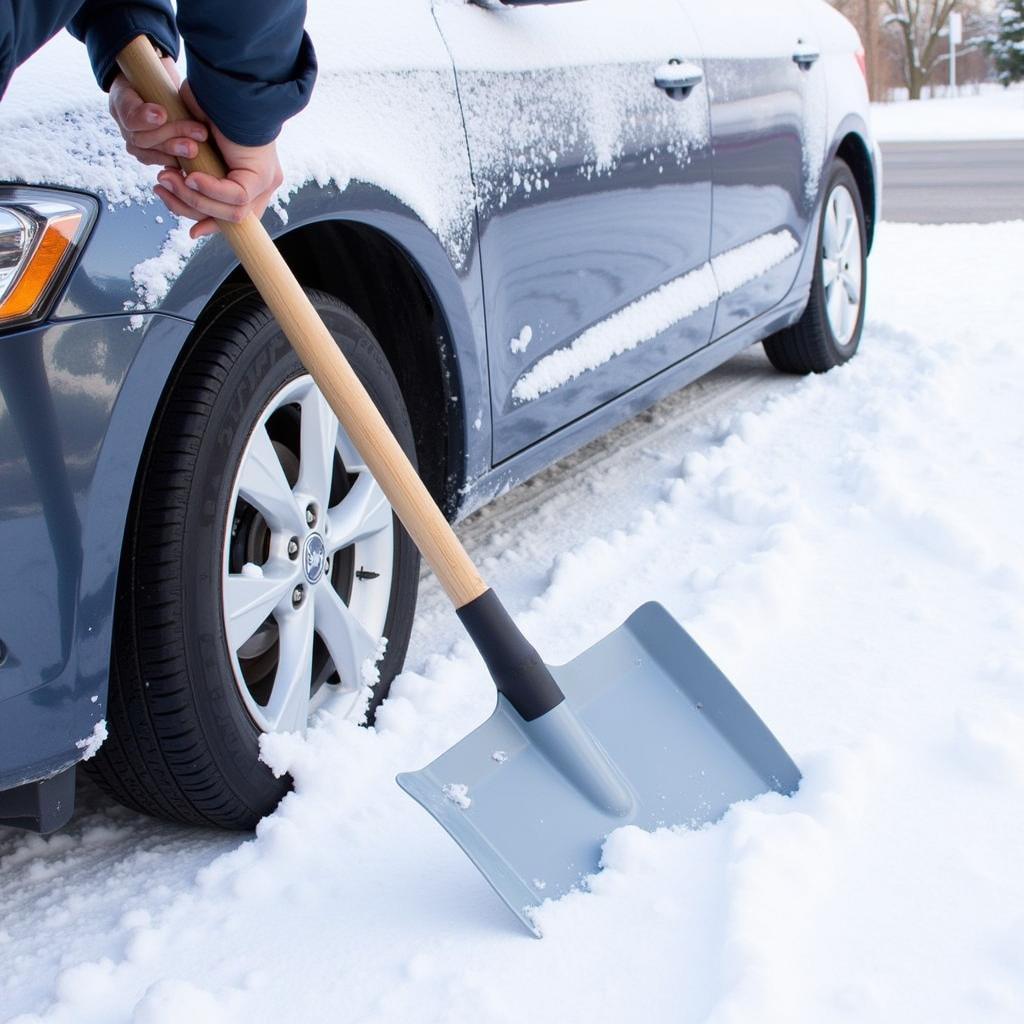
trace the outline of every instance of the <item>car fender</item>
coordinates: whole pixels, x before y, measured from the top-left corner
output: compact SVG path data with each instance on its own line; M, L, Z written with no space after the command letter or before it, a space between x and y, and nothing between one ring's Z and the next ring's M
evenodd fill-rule
M54 634L51 645L63 653L44 669L7 686L0 700L5 762L19 766L8 774L0 764L0 789L52 776L82 758L89 738L105 715L115 596L127 517L150 426L197 319L219 287L238 271L236 258L221 238L202 243L179 267L166 257L168 287L162 296L137 292L131 300L109 270L116 238L122 237L138 268L158 237L166 255L167 227L155 223L152 209L105 210L93 238L58 307L56 322L37 328L43 348L55 333L78 334L90 344L118 350L119 379L106 380L105 388L113 392L102 440L92 455L87 484L75 492L74 502L81 511L81 543L72 575L77 581L72 606L53 580L41 580L51 612L37 627ZM325 203L323 191L313 185L291 200L287 222L273 213L266 214L275 238L318 222L342 219L367 225L385 234L410 260L446 318L452 351L446 362L461 408L488 407L479 269L470 255L459 269L433 232L395 198L368 185L349 189ZM459 418L465 438L466 463L459 470L477 475L489 469L490 429L475 429ZM50 545L41 509L37 524L40 542ZM49 388L60 405L61 390L50 376ZM9 680L18 667L13 663L4 668ZM121 281L154 280L123 274ZM44 737L39 737L39 719L45 718ZM71 562L60 556L66 571ZM96 371L88 365L82 376Z

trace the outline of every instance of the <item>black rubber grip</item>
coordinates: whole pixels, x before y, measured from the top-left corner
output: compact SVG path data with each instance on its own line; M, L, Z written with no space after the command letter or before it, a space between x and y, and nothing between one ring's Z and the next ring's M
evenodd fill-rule
M560 704L565 698L539 654L520 632L494 592L488 589L484 594L456 611L488 667L497 688L525 721L533 721Z

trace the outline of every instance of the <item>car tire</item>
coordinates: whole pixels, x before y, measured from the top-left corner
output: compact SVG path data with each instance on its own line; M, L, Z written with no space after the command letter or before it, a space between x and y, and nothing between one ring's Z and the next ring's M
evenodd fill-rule
M262 300L245 289L196 332L152 426L126 534L119 582L107 717L109 737L88 767L115 799L139 811L178 822L248 830L273 809L291 785L259 760L262 733L303 729L310 709L326 701L355 720L370 721L404 660L415 610L419 573L419 554L331 414ZM310 291L310 298L414 464L413 433L403 397L387 359L365 323L332 296ZM355 660L383 635L388 641L374 681L371 660ZM272 602L273 606L248 640L238 641ZM303 712L303 674L308 664L309 704Z
M849 360L858 350L863 329L867 282L866 263L867 245L866 222L860 193L854 176L845 161L835 160L828 178L819 232L816 263L809 301L800 321L763 341L770 362L780 371L798 374L825 372Z

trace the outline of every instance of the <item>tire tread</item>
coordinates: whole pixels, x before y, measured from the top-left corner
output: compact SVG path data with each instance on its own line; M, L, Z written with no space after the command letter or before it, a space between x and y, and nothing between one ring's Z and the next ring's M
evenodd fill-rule
M858 348L863 321L863 305L866 298L866 274L863 279L864 292L860 319L851 344L840 350L833 336L825 308L821 275L821 262L817 255L821 248L821 234L819 229L815 255L816 263L811 292L805 312L795 324L778 332L763 341L763 347L772 365L781 372L802 375L827 372L851 358ZM864 214L859 202L859 191L852 173L844 161L837 159L833 165L824 194L828 197L837 183L845 184L855 198L861 222L862 246L865 241L864 232Z
M190 489L181 482L192 479L203 434L203 422L218 395L209 380L223 384L247 338L270 318L258 297L251 296L221 315L200 338L201 351L191 353L155 425L148 450L152 453L143 472L143 484L128 542L128 578L135 584L123 589L112 667L108 711L110 737L90 763L91 774L111 796L137 811L191 825L248 828L253 825L251 809L241 807L210 757L200 753L206 746L183 680L188 671L182 649L181 623L167 614L180 603L178 567L183 556L184 517Z

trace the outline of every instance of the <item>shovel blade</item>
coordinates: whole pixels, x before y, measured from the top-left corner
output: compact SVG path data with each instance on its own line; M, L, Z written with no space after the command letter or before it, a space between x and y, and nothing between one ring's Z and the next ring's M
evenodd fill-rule
M550 670L567 698L558 713L570 715L606 760L628 797L617 802L596 800L539 729L548 716L526 723L502 696L491 718L421 771L399 775L397 782L445 828L516 916L537 935L531 912L546 899L565 895L598 870L602 844L610 831L632 823L648 830L663 826L697 826L718 820L731 804L771 791L791 794L801 782L799 770L766 726L706 654L662 606L651 602L637 610L622 626L568 664Z

